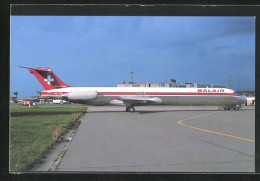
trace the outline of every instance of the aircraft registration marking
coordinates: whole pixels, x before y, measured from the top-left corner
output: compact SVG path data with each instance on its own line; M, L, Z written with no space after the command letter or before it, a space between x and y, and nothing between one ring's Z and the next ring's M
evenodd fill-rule
M183 121L188 120L194 119L196 118L205 116L216 113L220 112L222 111L218 111L210 113L197 116L185 119L179 120L178 123L179 124L183 126L188 127L193 129L197 129L198 130L207 132L215 134L217 134L230 137L239 139L248 141L253 142L255 142L255 140L244 138L240 137L227 134L214 131L209 130L196 127L188 125L182 123Z

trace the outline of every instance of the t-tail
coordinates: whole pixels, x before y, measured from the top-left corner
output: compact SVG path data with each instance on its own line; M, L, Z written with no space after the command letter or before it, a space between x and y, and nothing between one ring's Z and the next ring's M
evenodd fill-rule
M45 90L56 89L60 88L71 87L63 82L55 75L51 69L52 68L45 67L35 68L31 68L27 67L17 66L23 68L27 68L38 80L44 88Z

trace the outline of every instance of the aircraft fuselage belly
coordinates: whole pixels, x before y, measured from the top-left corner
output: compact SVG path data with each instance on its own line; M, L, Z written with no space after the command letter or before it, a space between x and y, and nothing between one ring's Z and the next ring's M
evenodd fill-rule
M199 105L232 105L235 103L230 100L233 98L222 96L214 96L216 97L210 96L212 97L208 96L149 96L152 97L158 97L162 99L162 104L165 105L192 105L190 106ZM118 96L98 96L97 99L84 102L87 104L94 105L109 105L112 98L116 98Z

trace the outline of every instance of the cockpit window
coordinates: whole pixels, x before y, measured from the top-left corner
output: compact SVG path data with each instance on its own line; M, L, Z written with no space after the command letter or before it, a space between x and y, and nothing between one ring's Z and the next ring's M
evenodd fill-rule
M236 95L242 95L242 92L240 91L234 91L233 94Z

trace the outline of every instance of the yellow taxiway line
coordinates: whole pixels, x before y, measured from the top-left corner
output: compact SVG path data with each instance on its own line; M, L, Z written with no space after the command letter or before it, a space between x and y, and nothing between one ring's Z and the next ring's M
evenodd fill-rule
M222 111L218 111L210 113L197 116L185 119L179 120L178 123L179 124L183 126L184 126L195 129L202 131L208 132L212 133L226 136L239 139L248 141L253 142L255 142L255 140L253 140L245 138L240 137L227 134L214 131L204 129L192 126L187 125L182 123L183 121L188 120L194 119L200 117L212 114L219 112L220 112Z

